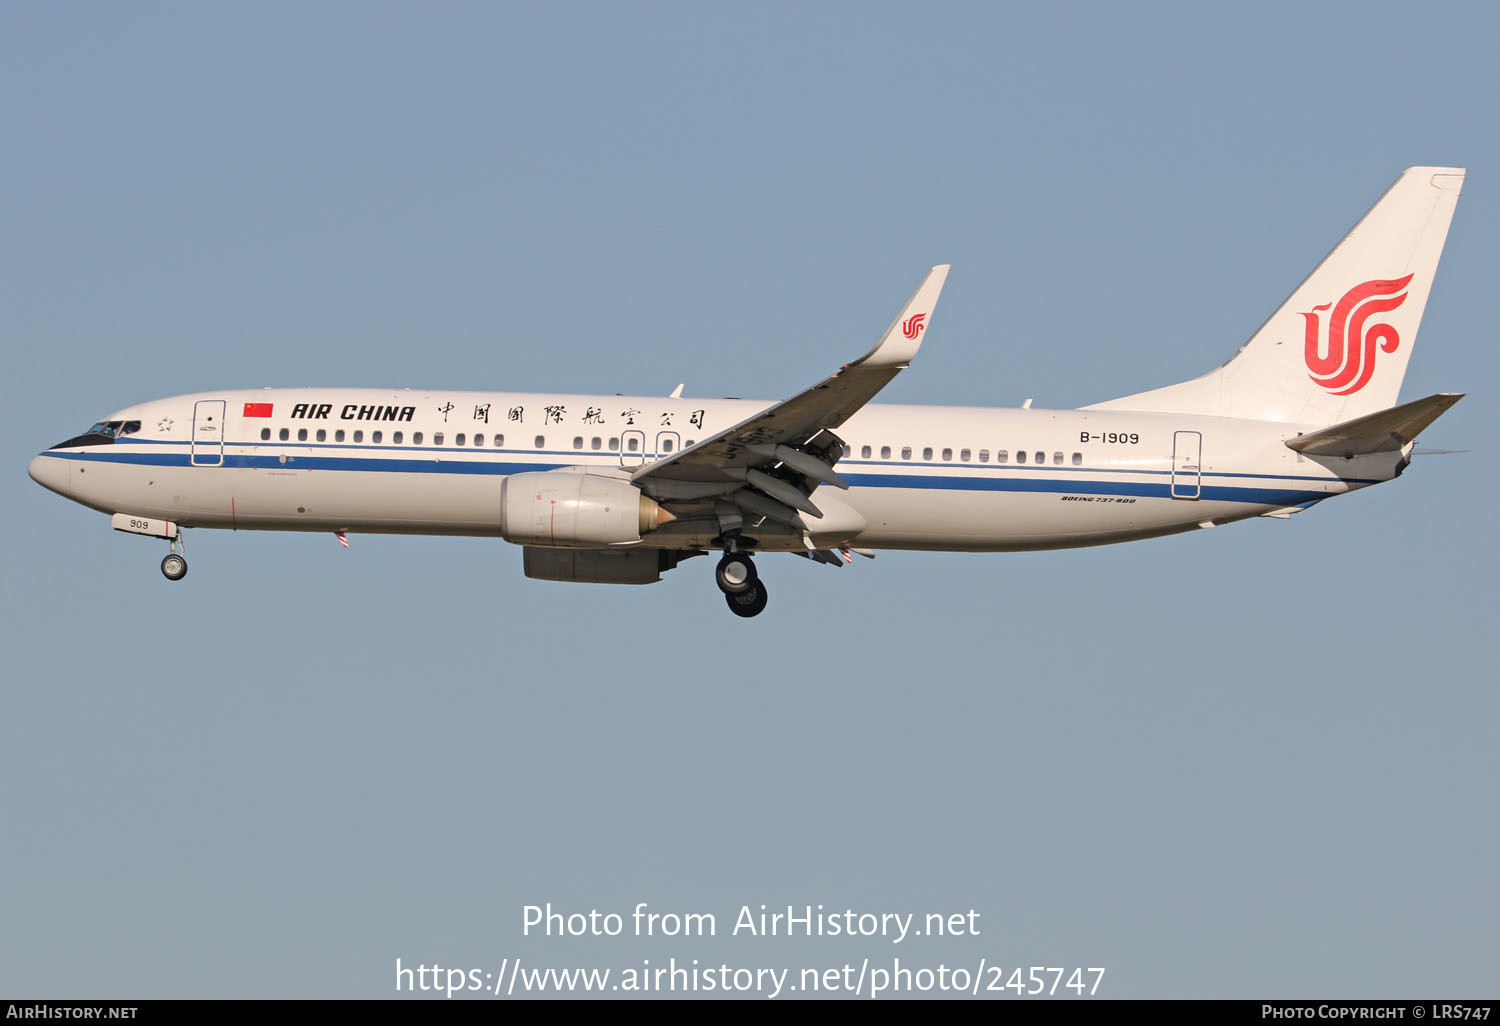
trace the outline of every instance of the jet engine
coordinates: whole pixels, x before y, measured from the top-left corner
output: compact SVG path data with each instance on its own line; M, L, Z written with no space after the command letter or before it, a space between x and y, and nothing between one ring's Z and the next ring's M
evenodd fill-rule
M503 538L517 544L553 547L606 546L640 541L640 536L676 518L633 485L620 479L566 471L547 471L507 476L502 483L500 528Z

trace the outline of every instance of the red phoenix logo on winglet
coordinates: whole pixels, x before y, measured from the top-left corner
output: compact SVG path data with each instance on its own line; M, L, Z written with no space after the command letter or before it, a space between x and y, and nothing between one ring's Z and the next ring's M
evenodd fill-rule
M909 317L902 325L903 334L908 339L915 340L925 327L926 312Z
M1368 281L1352 288L1335 304L1323 304L1302 315L1305 319L1305 361L1313 381L1333 395L1351 395L1366 386L1374 371L1377 345L1385 353L1393 353L1401 342L1395 326L1380 321L1367 327L1365 322L1377 315L1387 313L1401 306L1407 298L1405 290L1413 276L1409 274L1401 279ZM1320 312L1331 308L1332 312L1328 319L1326 347L1320 346Z

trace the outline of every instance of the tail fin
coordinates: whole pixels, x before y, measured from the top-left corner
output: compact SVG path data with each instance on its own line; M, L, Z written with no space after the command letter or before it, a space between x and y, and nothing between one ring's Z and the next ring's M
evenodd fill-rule
M1228 363L1200 378L1085 408L1197 414L1330 425L1395 406L1465 173L1460 168L1414 167L1406 171Z

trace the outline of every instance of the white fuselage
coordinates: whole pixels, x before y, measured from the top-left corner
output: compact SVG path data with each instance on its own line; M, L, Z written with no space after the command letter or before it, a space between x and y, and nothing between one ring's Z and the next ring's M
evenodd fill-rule
M507 474L575 467L618 476L702 440L773 405L753 400L315 388L202 393L147 402L113 414L109 419L141 426L109 443L48 450L33 462L32 474L46 486L96 510L165 519L185 527L499 536L501 484ZM848 448L836 468L851 488L820 487L812 497L826 516L804 518L817 544L927 550L1004 551L1100 544L1165 534L1297 507L1394 477L1405 465L1405 451L1345 459L1300 456L1282 443L1312 426L1175 414L868 404L838 429ZM664 548L708 547L717 526L687 519L643 536L640 545ZM804 540L770 530L761 548L804 548Z

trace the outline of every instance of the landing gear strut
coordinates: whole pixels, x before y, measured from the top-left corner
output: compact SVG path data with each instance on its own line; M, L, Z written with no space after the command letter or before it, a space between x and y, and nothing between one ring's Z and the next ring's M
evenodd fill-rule
M767 602L767 592L765 584L760 580L750 553L742 549L737 538L730 538L727 543L725 553L716 568L715 579L731 611L741 617L754 617L765 609Z
M185 550L180 537L170 540L171 549L168 555L161 561L161 571L166 578L171 581L179 581L185 577L188 567L184 554Z

